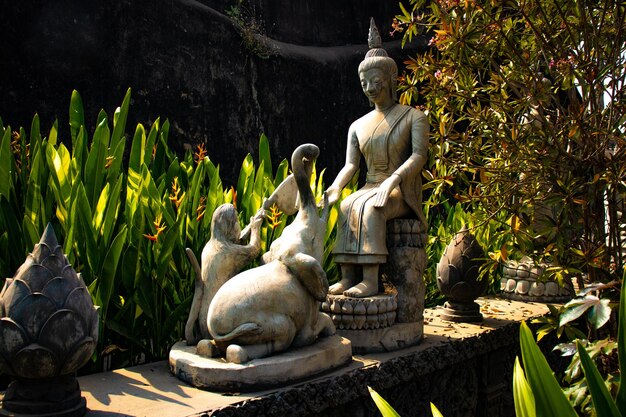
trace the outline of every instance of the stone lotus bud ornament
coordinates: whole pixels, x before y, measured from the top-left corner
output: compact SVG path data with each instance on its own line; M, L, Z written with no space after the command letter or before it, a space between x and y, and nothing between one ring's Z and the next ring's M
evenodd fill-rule
M15 378L9 386L1 403L0 415L14 415L78 416L86 413L86 401L82 398L74 373L89 360L95 349L98 337L98 315L84 282L69 263L56 239L52 226L48 224L39 242L12 279L7 279L0 295L0 371Z
M441 315L442 319L458 322L475 322L482 321L479 305L473 301L487 289L487 279L479 280L479 269L485 256L484 251L465 226L460 231L456 233L453 239L446 248L437 266L437 283L438 287L448 300L444 305L444 309Z

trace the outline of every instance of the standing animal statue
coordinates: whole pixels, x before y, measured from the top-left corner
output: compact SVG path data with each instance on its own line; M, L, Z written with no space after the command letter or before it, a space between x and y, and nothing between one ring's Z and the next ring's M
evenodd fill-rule
M224 283L214 296L208 311L208 328L216 346L224 353L228 362L241 363L283 351L292 346L297 347L314 343L319 336L329 336L335 334L335 326L328 315L319 311L320 302L325 300L329 285L322 264L329 204L325 204L320 217L310 185L312 165L319 154L319 148L311 143L297 147L292 156L293 177L285 181L295 181L299 195L299 210L293 222L285 228L280 238L274 241L268 252L262 256L263 265L240 273Z

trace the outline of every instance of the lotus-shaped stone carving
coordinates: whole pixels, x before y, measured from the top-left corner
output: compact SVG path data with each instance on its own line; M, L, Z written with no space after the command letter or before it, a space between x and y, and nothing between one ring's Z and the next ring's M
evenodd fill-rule
M0 371L20 379L43 379L72 374L88 361L96 346L98 334L98 315L84 282L69 263L56 239L52 226L49 224L39 242L12 279L7 279L0 295Z
M447 320L460 321L480 321L482 317L479 312L479 307L473 300L486 290L488 282L486 279L479 279L479 270L485 256L483 249L464 226L455 236L445 250L437 266L437 284L440 290L448 299L442 317Z

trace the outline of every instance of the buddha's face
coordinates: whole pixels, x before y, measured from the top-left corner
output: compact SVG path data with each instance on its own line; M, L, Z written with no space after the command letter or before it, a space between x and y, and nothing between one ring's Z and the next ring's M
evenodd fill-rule
M366 70L359 73L362 88L365 94L373 104L382 105L386 104L391 100L390 91L390 82L389 78L385 72L378 68L373 68Z

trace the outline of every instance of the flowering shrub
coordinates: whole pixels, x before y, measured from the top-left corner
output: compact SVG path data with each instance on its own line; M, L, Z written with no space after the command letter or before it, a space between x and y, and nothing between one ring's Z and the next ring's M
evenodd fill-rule
M419 35L430 37L429 50L408 59L399 85L401 102L426 109L433 127L430 157L424 175L430 180L426 187L430 195L427 204L434 217L441 202L459 203L483 219L505 218L501 229L512 237L500 255L516 250L516 256L526 255L556 264L550 271L558 278L568 274L588 275L592 281L609 281L621 277L624 241L620 234L622 203L626 188L626 147L624 142L626 90L626 24L623 3L606 0L593 2L558 0L488 2L469 0L410 0L410 8L403 5L394 25L394 33L403 33L403 43Z

